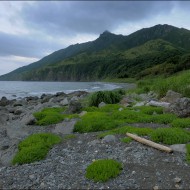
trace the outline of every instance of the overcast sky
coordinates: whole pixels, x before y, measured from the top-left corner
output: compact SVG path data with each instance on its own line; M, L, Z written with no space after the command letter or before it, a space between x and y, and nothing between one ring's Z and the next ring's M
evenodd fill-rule
M90 41L98 38L99 34L108 29L111 33L127 35L139 29L153 26L157 24L169 24L174 26L186 28L190 30L190 24L189 20L190 16L190 2L186 1L114 1L43 1L0 1L0 75L7 73L17 68L36 61L49 54L55 51L66 47L72 44Z

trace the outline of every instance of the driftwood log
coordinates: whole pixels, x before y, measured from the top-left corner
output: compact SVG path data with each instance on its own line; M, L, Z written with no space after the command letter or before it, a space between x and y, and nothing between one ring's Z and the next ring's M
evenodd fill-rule
M126 135L135 140L141 143L152 147L160 150L163 151L170 153L174 151L170 148L159 144L151 141L144 138L142 138L136 135L130 133L126 133Z

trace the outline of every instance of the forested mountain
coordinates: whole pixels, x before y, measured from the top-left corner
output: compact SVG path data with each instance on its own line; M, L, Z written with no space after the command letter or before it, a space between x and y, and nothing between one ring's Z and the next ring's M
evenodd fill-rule
M55 52L32 64L20 68L0 77L0 80L21 80L44 81L90 81L108 78L120 78L135 77L140 78L149 75L157 75L162 74L169 75L181 70L190 68L190 31L185 29L167 25L157 25L150 28L142 29L127 36L113 34L107 31L103 33L94 41L73 45Z

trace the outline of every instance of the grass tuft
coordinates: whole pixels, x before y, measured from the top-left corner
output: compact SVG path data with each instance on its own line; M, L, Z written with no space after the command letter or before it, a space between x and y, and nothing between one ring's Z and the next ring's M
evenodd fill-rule
M20 150L18 152L13 159L12 163L15 164L19 164L30 163L41 160L45 158L49 150L53 145L58 143L61 142L61 138L58 136L53 134L47 133L42 133L38 134L34 134L26 138L26 139L19 143L18 149Z
M114 178L118 176L120 173L122 169L122 164L114 160L110 159L105 159L107 160L98 160L94 162L90 165L87 167L86 172L86 178L94 180L96 182L105 182L109 180L110 178Z

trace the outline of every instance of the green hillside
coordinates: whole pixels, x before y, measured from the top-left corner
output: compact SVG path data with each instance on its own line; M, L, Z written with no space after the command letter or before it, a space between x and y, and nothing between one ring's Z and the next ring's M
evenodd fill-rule
M24 67L19 68L12 72L2 76L0 76L0 80L16 80L49 81L90 81L108 78L124 78L133 77L140 78L149 75L169 75L184 69L190 69L190 30L182 29L167 25L157 25L150 28L142 29L134 33L127 36L113 34L107 31L103 33L94 41L72 45L64 49L55 52L34 63Z

